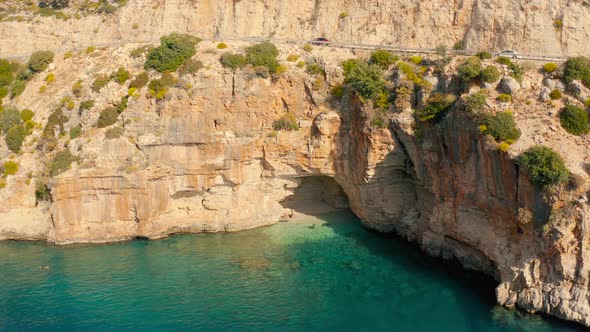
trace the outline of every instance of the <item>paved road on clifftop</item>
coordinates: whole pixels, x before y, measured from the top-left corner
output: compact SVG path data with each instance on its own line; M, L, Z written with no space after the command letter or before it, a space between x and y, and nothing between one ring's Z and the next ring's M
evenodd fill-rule
M350 49L357 49L372 50L383 49L399 53L414 54L436 54L436 49L420 48L409 48L400 46L384 45L361 44L357 43L329 42L321 42L305 40L299 40L253 37L246 37L242 38L202 38L206 41L231 41L254 42L259 42L268 41L276 43L291 44L298 44L302 45L308 43L312 43L318 46L332 47ZM150 44L159 42L159 38L155 40L122 40L110 43L89 45L71 48L50 49L56 53L60 53L70 51L78 51L83 50L90 46L99 47L105 47L120 46L128 44ZM569 57L549 55L525 54L519 54L517 59L531 60L561 62L566 61ZM1 54L0 58L11 59L24 59L29 57L33 53L24 53L22 54ZM476 51L460 50L449 50L450 54L469 56L477 53Z

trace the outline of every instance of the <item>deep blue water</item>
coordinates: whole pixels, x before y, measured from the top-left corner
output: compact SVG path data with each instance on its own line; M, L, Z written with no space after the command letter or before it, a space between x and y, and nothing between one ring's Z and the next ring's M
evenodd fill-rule
M500 308L494 305L494 282L477 274L427 256L400 239L388 239L362 229L354 216L348 212L338 212L299 222L280 223L274 226L232 234L183 235L157 241L138 241L100 246L92 245L59 247L38 243L0 242L0 330L69 331L145 330L254 331L568 331L582 330L580 326Z

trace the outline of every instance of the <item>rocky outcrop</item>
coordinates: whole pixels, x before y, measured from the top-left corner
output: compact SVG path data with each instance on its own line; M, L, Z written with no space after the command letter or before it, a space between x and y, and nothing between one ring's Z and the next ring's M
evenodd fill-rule
M483 1L472 0L451 2L440 0L424 2L419 0L391 1L336 1L332 0L270 1L245 0L241 1L179 0L131 0L113 15L81 15L69 12L70 18L66 20L60 18L31 16L25 12L17 13L0 23L0 55L27 53L44 49L85 47L91 45L112 45L118 41L153 41L161 35L176 31L217 38L264 37L305 40L322 36L334 41L430 48L442 44L450 46L461 40L469 50L486 50L514 49L524 53L552 55L575 55L588 53L590 49L586 41L590 31L590 8L585 1L511 1L505 0Z

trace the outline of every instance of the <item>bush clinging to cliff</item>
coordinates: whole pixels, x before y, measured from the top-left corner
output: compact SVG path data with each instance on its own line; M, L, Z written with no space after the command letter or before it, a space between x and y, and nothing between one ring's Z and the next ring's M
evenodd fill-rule
M160 72L169 71L175 71L188 59L194 56L196 52L196 45L201 41L199 38L185 34L172 33L172 34L162 37L160 46L153 49L148 53L146 62L144 66L147 69L154 69Z
M235 54L230 52L227 52L221 55L220 61L223 67L229 68L233 70L240 69L244 68L247 63L246 59L243 55L239 54Z
M416 116L419 121L426 122L428 121L433 122L439 122L443 118L446 113L452 106L456 100L456 96L449 94L447 95L439 93L434 93L427 101L424 108L416 111Z
M566 183L569 179L569 172L562 157L558 153L547 147L541 146L536 146L531 148L521 155L519 159L520 163L528 170L529 176L532 182L537 185L543 187L551 187Z
M359 62L345 62L344 65L345 83L349 84L353 89L356 92L362 97L367 99L371 99L377 96L382 91L385 89L385 83L381 77L381 68L376 65L370 65L364 62L357 61Z
M484 133L490 135L495 138L497 142L513 142L517 140L521 135L521 131L517 128L516 123L513 116L511 112L508 111L504 112L500 112L495 115L489 114L484 115L484 122L486 129Z
M399 57L386 50L378 50L374 52L373 52L370 57L369 62L371 64L377 65L383 69L386 69L392 64L399 60Z
M560 113L560 119L562 127L568 132L574 135L580 136L588 133L590 131L588 122L589 120L588 114L585 110L570 104L565 107Z
M481 71L481 78L484 82L489 83L493 83L499 80L501 74L497 67L490 65Z
M27 130L22 125L18 125L13 127L7 132L6 137L6 142L8 147L12 152L16 153L20 152L21 147L25 139L27 134Z
M458 67L458 77L462 79L464 82L468 82L480 76L482 69L481 60L476 57L469 57L463 64Z
M262 66L266 67L271 73L275 73L279 66L279 64L276 58L279 54L279 52L275 45L269 42L265 42L251 46L246 49L246 58L247 62L255 67Z
M299 124L298 126L297 120L294 115L289 113L284 115L278 119L273 122L273 129L278 131L283 130L290 131L299 129Z
M32 54L27 64L27 66L32 72L36 73L40 72L44 70L48 67L51 62L53 62L54 56L53 52L49 51L39 51Z
M590 58L579 56L581 57L577 57L571 58L566 61L563 76L566 82L570 83L575 80L581 80L585 86L590 87Z
M116 123L119 114L116 108L114 107L106 107L100 114L96 125L98 128L102 128L107 127L115 123Z
M57 153L51 162L49 167L51 176L56 176L68 170L72 162L77 161L78 158L73 155L70 151L66 149Z

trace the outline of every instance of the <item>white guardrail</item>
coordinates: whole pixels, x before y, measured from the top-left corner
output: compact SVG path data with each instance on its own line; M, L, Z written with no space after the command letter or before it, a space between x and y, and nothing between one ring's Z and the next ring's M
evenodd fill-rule
M435 54L437 49L417 48L410 48L398 46L365 44L338 42L327 42L308 40L298 40L256 37L245 37L243 38L203 38L203 40L212 41L230 41L261 42L268 41L277 43L296 44L303 44L308 43L320 46L333 47L349 49L375 50L380 49L401 53L412 54ZM109 43L96 44L71 48L63 48L50 50L56 53L79 51L91 46L98 47L106 47L119 46L129 44L149 44L159 42L159 38L155 40L125 40ZM531 60L561 62L567 61L568 57L560 56L525 54L518 54L518 59ZM0 55L0 58L9 59L22 59L27 58L33 53L25 53L23 54ZM449 50L448 54L462 55L469 56L477 54L479 52L464 50Z

